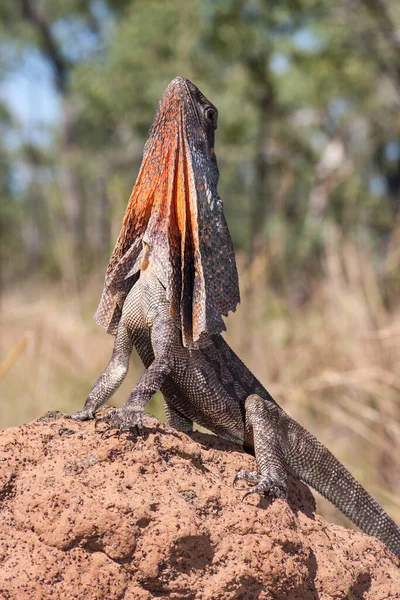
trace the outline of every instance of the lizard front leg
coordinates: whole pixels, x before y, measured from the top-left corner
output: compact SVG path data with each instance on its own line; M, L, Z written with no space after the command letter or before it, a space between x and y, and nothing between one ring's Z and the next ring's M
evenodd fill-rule
M168 425L179 431L189 433L193 431L193 421L184 416L176 407L181 404L180 392L171 377L167 377L160 389L164 398L164 406ZM142 329L135 333L134 344L143 363L146 368L150 366L154 360L154 354L151 342L150 333L146 330Z
M236 475L235 480L244 480L255 485L248 490L244 497L255 492L273 498L287 498L287 466L285 460L280 437L283 433L278 429L279 421L279 407L275 404L265 400L254 393L245 400L246 420L246 433L247 443L254 446L255 454L260 472L253 472L241 471Z
M94 418L96 411L105 403L109 400L122 383L128 371L129 364L129 360L133 345L132 336L123 322L121 320L115 340L113 352L109 363L93 387L84 405L83 409L71 415L71 418L80 421L84 421Z
M143 419L144 409L147 403L160 388L166 377L171 372L171 367L168 360L164 357L155 359L147 370L140 378L129 398L122 408L110 411L97 420L107 422L112 426L119 429L136 428L140 434L143 428Z
M119 429L123 429L135 427L140 432L142 431L144 410L146 405L157 391L162 387L168 376L176 365L176 349L179 343L177 331L171 318L164 315L160 316L157 315L152 324L151 331L151 341L154 353L154 360L140 378L129 398L122 408L115 409L102 416L99 420L104 422L108 422L111 426Z

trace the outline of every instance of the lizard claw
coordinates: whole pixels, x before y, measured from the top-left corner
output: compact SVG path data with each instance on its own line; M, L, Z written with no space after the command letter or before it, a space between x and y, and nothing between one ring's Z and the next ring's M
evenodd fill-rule
M84 421L93 419L95 414L93 410L89 408L84 408L71 415L66 415L66 417L77 421Z
M106 423L110 426L103 432L105 433L111 429L121 430L134 429L138 435L143 435L143 411L123 407L123 408L111 410L104 415L96 419L96 423Z
M238 480L244 480L248 482L253 482L251 483L259 482L261 478L261 475L257 472L256 471L252 472L248 472L244 470L241 470L237 472L233 481L233 485L234 487Z
M234 484L239 480L244 480L249 483L255 483L257 484L249 488L242 498L242 502L251 494L257 493L264 497L274 499L276 498L287 499L287 486L286 482L274 479L270 476L261 474L257 472L249 472L242 470L237 473L234 480Z
M261 495L259 496L266 497L270 497L275 498L275 495L273 495L270 490L269 492L265 491L262 485L259 484L257 485L249 488L245 493L242 498L242 502L249 496L252 494L256 494L257 493Z

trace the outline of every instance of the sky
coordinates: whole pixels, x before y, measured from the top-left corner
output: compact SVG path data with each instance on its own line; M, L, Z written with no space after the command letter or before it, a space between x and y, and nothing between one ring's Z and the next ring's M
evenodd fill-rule
M34 49L25 59L19 68L5 77L0 84L0 99L8 109L16 126L18 134L11 134L7 142L14 145L17 141L15 135L23 140L43 144L47 141L50 134L50 129L61 116L60 104L58 96L54 89L51 69L48 64Z

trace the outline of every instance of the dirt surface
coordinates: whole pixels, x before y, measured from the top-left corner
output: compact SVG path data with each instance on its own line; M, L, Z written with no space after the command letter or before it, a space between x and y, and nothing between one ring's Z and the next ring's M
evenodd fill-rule
M315 513L313 499L307 486L291 481L289 503L282 501L268 502L255 496L242 502L243 490L232 487L233 477L239 468L255 469L255 460L234 446L204 434L184 435L148 418L145 437L139 438L129 432L110 436L95 428L93 423L78 423L61 417L60 413L48 413L42 420L1 432L0 439L1 483L0 492L0 599L73 599L126 600L158 598L187 599L354 600L400 599L400 571L397 560L380 542L363 534L329 524Z

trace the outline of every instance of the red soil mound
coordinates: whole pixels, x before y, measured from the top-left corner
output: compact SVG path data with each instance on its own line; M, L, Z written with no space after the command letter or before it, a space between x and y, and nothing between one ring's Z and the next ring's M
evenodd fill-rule
M315 513L313 499L307 486L291 481L289 504L283 501L268 502L254 496L241 503L243 491L232 487L235 472L242 468L255 469L254 459L233 446L212 436L194 434L190 437L149 419L144 438L137 438L128 432L108 437L95 430L94 423L79 423L63 418L57 413L47 415L41 420L2 432L0 436L0 459L2 467L0 481L0 599L79 599L124 600L159 598L182 599L220 599L311 600L348 599L379 600L400 598L400 571L397 560L379 541L360 533L329 524Z

